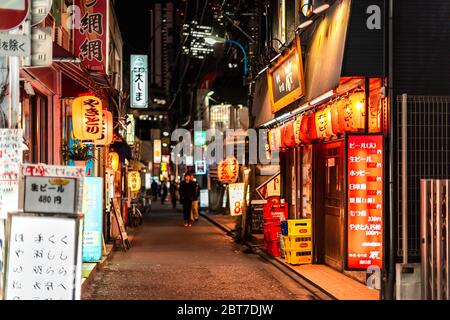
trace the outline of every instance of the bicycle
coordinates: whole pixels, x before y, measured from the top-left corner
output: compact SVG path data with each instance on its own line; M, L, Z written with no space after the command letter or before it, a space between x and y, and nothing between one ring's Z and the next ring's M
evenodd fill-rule
M130 224L132 227L136 227L142 224L143 220L143 216L140 210L137 206L138 206L138 203L134 201L133 201L131 205L132 205L132 210L130 214Z

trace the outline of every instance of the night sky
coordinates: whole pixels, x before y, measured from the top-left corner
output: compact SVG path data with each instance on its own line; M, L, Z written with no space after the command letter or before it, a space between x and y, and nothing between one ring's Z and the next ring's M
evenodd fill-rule
M159 1L151 0L116 0L116 12L119 22L125 47L124 48L125 57L130 53L147 53L150 39L149 34L150 26L149 13L151 5Z

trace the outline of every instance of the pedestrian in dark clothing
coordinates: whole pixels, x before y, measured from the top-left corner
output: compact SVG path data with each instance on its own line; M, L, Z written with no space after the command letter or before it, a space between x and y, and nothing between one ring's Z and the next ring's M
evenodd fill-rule
M184 177L184 181L181 182L179 190L180 196L180 202L181 202L183 206L183 210L184 224L186 226L192 226L191 222L191 218L192 201L194 200L195 194L195 190L194 185L192 181L192 176L188 173L186 173Z
M196 222L199 220L199 201L198 203L200 193L200 189L199 184L195 181L193 181L194 189L194 195L192 203L192 220Z
M161 203L163 206L167 197L168 191L168 189L165 181L163 181L161 185L161 194L160 192L161 199Z
M171 197L172 205L174 209L176 208L177 198L177 186L175 180L172 180L170 183L170 193Z
M157 200L158 186L157 182L154 179L151 185L151 189L154 201L155 200Z

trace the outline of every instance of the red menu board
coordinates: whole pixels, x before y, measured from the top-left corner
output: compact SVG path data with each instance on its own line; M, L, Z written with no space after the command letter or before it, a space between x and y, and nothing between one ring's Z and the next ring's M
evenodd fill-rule
M348 270L364 270L372 266L376 266L382 269L383 253L383 214L384 178L383 174L384 168L383 162L384 156L383 135L348 135L346 144L347 156L347 226L347 255L346 266Z

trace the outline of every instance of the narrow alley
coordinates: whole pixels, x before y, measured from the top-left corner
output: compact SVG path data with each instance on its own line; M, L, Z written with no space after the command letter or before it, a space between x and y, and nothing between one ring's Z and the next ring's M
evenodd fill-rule
M128 252L116 251L103 270L98 272L84 293L81 299L115 299L119 300L166 299L194 300L201 299L273 299L306 300L317 299L315 295L291 279L272 265L255 254L245 252L244 248L227 236L218 228L201 217L198 223L190 227L184 227L180 208L173 210L170 204L162 205L155 202L152 206L152 213L146 217L142 225L132 230L132 247Z

